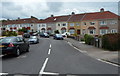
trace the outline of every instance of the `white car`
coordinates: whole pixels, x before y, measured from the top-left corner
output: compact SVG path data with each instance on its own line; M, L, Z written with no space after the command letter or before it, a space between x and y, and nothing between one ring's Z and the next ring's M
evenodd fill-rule
M61 35L64 37L70 36L70 33L69 32L65 32Z

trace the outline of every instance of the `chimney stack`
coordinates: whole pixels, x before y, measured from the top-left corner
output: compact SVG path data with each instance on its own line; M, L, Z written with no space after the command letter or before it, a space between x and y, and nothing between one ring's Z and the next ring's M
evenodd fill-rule
M51 16L52 17L54 17L53 13Z
M73 15L76 13L74 12L70 13Z
M101 7L100 12L104 12L104 8L102 8Z

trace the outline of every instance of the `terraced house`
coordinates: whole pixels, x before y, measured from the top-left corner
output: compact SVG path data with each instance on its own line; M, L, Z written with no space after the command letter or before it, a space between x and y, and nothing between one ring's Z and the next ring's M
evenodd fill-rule
M3 31L8 31L6 30L11 31L18 31L20 29L25 28L29 31L27 32L36 32L37 30L36 24L37 20L36 18L25 18L27 19L23 19L11 20L6 21L8 22L3 22L2 25Z
M52 15L50 15L52 16L45 19L38 20L37 18L31 18L23 19L11 20L6 22L2 24L3 26L2 30L16 31L20 28L27 28L28 30L28 32L49 32L50 34L54 34L54 31L57 30L61 33L61 34L65 32L70 32L71 35L75 35L84 36L85 34L89 34L94 36L103 35L109 33L115 33L119 32L120 34L120 16L117 15L109 11L104 11L104 10L102 7L99 12L85 13L79 14L75 14L73 11L71 15L56 16Z
M87 13L81 14L77 14L71 15L71 19L68 21L68 28L70 33L73 34L82 35L86 34L90 34L94 36L103 35L103 34L112 33L117 33L119 31L120 27L119 23L120 21L118 18L119 16L109 11L104 11L103 7L101 10L100 8L100 12Z

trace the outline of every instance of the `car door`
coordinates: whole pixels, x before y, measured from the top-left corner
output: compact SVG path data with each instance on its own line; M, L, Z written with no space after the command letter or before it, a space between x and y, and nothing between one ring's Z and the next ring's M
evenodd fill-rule
M25 40L24 38L20 37L21 42L23 42L24 48L23 47L24 52L28 47L28 44Z
M17 39L17 44L19 45L20 51L24 51L25 47L24 41L22 41L18 36Z

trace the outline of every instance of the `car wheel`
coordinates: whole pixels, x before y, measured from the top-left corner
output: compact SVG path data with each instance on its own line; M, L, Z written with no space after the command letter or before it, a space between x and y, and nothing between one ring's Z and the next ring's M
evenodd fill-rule
M29 52L29 45L28 48L27 47L26 52Z
M15 57L16 56L17 58L20 54L20 50L19 47L16 51Z

